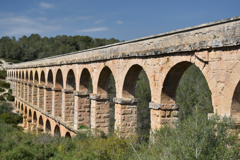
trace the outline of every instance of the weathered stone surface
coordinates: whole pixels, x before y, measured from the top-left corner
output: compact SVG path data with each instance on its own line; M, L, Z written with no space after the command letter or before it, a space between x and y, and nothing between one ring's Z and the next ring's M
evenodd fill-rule
M240 16L229 19L171 32L96 48L43 59L39 60L11 65L7 67L8 80L11 84L11 87L16 98L17 106L23 106L22 111L23 115L29 115L29 111L33 110L37 112L37 121L41 115L45 132L49 131L54 135L54 127L60 126L62 137L68 131L74 134L73 125L75 130L82 124L93 129L99 129L107 133L109 132L109 105L110 99L107 86L109 75L113 75L115 82L116 96L113 100L115 103L115 129L121 134L126 137L136 134L137 122L137 107L138 99L134 98L136 81L140 72L143 68L147 76L151 90L151 101L148 106L151 111L151 127L153 131L169 123L178 123L178 112L181 108L176 104L176 91L182 75L190 65L195 64L201 71L205 77L212 95L212 103L215 114L231 116L238 122L240 122L240 89L239 85L240 77ZM24 116L23 122L26 128L31 129L31 125L35 126ZM93 93L88 93L90 77L91 77ZM45 78L40 77L36 80L35 73L39 75L43 72ZM67 76L70 70L74 73L70 76ZM24 75L25 79L18 75ZM54 125L50 129L49 125Z

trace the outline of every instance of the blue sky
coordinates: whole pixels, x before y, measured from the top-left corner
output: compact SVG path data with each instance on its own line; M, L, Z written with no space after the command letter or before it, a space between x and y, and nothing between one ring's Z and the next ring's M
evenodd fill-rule
M237 16L240 16L240 0L47 0L43 1L39 0L1 0L0 11L0 37L5 36L14 36L18 38L24 35L30 36L33 32L42 35L40 36L54 37L57 35L88 35L95 38L115 38L121 40L129 40L157 34L210 22Z

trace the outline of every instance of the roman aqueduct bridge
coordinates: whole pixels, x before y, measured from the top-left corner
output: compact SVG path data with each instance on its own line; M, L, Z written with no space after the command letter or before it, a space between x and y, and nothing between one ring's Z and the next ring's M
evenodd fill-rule
M106 87L110 74L112 74L115 81L116 95L114 99L115 107L115 122L114 127L124 136L128 136L136 133L137 123L137 100L134 96L135 83L141 70L144 70L148 77L151 93L151 100L149 106L151 121L151 129L154 130L166 123L178 122L178 106L175 101L177 87L183 73L190 65L195 64L202 72L208 84L211 93L213 109L215 113L221 116L232 116L238 124L240 120L240 17L232 18L184 29L124 42L96 48L33 61L16 64L7 66L7 79L11 83L11 87L15 96L15 103L19 111L23 113L23 127L33 130L48 132L53 135L64 136L73 136L80 125L84 125L94 129L98 129L108 133L109 131L109 96ZM88 87L90 78L92 79L93 92L89 93Z

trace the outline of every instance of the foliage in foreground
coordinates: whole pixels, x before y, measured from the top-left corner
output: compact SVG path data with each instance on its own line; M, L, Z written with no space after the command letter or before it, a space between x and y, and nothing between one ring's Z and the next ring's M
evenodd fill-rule
M238 159L239 151L239 143L237 140L237 134L234 128L235 124L229 119L225 118L221 120L217 117L208 121L207 116L194 111L193 115L182 121L174 127L167 127L162 128L153 135L153 139L154 143L138 143L137 138L129 139L120 138L114 134L104 137L94 136L89 132L83 133L79 133L71 139L69 138L53 137L47 134L40 134L24 133L11 123L19 123L16 121L0 121L0 159L70 159L92 159L96 160L113 159L139 159L139 157L142 159L156 160L161 159L190 159ZM0 117L5 117L11 110L6 102L5 103L0 104Z

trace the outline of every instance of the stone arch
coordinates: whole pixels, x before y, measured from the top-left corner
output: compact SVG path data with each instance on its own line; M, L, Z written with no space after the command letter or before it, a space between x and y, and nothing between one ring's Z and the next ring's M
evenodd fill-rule
M144 68L140 65L138 64L135 64L131 65L126 74L124 78L122 90L122 97L124 102L125 100L125 103L121 104L121 102L116 102L120 104L125 107L121 108L120 107L121 112L126 119L129 119L128 123L130 124L125 129L130 131L129 134L136 134L136 132L139 132L142 136L144 132L147 132L144 137L144 138L148 139L149 138L150 128L151 128L150 121L151 117L150 116L150 110L148 104L148 103L151 102L152 97L151 99L150 81L146 73ZM137 98L136 100L136 89L140 89L136 86L139 77L144 78L145 78L146 87L149 88L150 92L149 91L148 95L150 99L146 101L147 107L146 105L142 105L140 101L139 103ZM141 120L144 119L144 124L139 121L140 120ZM137 107L138 105L142 107L141 109ZM143 116L142 112L147 113ZM142 125L148 126L147 129Z
M23 108L23 104L21 104L20 112L21 110L22 114L24 112Z
M191 66L197 68L200 72L204 78L205 81L207 85L207 88L210 90L209 84L208 83L206 77L201 69L198 65L198 61L194 61L196 62L194 63L187 61L182 61L175 64L170 68L169 69L167 73L166 71L165 80L164 78L161 94L161 109L162 111L166 111L166 115L162 116L163 118L167 118L169 122L178 121L179 116L181 118L187 117L186 116L191 112L185 113L187 114L183 116L183 114L181 117L181 106L179 109L179 107L176 100L177 100L177 91L179 84L180 80L181 80L183 75L187 69ZM213 109L212 104L212 100L211 103L211 108L204 109L207 111L211 113L213 112L211 111L209 111ZM190 111L190 109L187 110Z
M49 134L51 134L51 125L49 120L47 119L46 121L45 132Z
M72 69L71 69L68 71L66 85L66 89L72 90L76 90L76 84L75 77L74 73Z
M43 120L42 116L40 116L39 119L38 126L38 130L42 132L43 130L43 125L44 127Z
M47 85L45 91L45 95L46 93L45 97L45 101L46 111L50 114L52 114L52 108L53 96L52 98L53 94L52 92L53 84L53 74L51 68L48 72L47 77Z
M57 137L61 137L61 134L59 125L56 125L54 131L54 136Z
M162 89L161 98L161 105L168 106L175 106L176 104L176 91L181 78L184 73L192 64L192 63L186 61L178 63L171 68L167 74L164 81Z
M37 115L35 110L33 113L33 117L32 126L31 130L35 132L36 130L37 132Z
M135 87L138 76L143 68L139 65L136 64L132 66L131 67L128 71L124 79L123 87L122 96L124 99L130 99L134 98L135 91Z
M31 130L32 124L32 112L30 108L28 111L28 128L27 126L28 130Z
M90 85L89 82L91 81L91 77L90 73L88 69L84 68L82 71L80 78L79 91L84 92L89 92L89 89L93 87L88 85Z
M25 101L27 101L28 97L28 87L27 83L25 83L24 97ZM25 82L27 82L29 81L28 77L29 79L28 71L26 71L25 74Z
M58 69L56 74L55 85L55 97L54 112L54 116L58 117L62 117L63 116L62 113L62 97L63 81L63 77L61 69Z
M91 81L92 82L90 73L88 69L84 68L80 76L79 87L79 93L77 99L78 97L77 104L77 120L76 125L77 127L81 125L83 125L87 127L90 127L90 102L89 93L91 93L92 85Z
M71 69L68 71L66 83L65 98L65 103L64 108L65 106L64 112L65 110L64 115L64 121L67 122L74 122L74 111L75 101L74 90L76 90L76 86L75 77L74 73L72 69Z
M115 106L113 103L113 97L117 96L116 95L116 86L115 79L111 70L108 66L104 66L106 67L103 67L99 75L97 82L97 96L99 96L99 99L98 97L94 98L96 102L96 108L100 108L93 111L100 117L101 115L101 118L99 118L99 122L96 122L100 124L100 125L99 129L103 131L107 134L110 132L108 131L112 131L114 130L115 116L114 112L115 108ZM112 95L110 95L109 85L110 77L111 79L113 84L112 88L113 87L112 91L113 91ZM114 113L110 114L111 110ZM111 119L111 123L110 121Z
M71 138L71 136L69 132L66 132L65 137L67 138Z
M29 92L28 99L29 103L32 103L32 97L33 93L32 95L33 91L33 72L31 69L29 79Z
M34 78L33 93L33 105L36 105L37 107L38 103L37 101L38 99L38 90L37 86L39 83L39 78L38 73L39 72L35 71Z
M39 103L38 101L39 107L40 109L44 109L44 88L43 88L45 84L45 75L44 71L42 71L40 76L40 80L39 93Z

